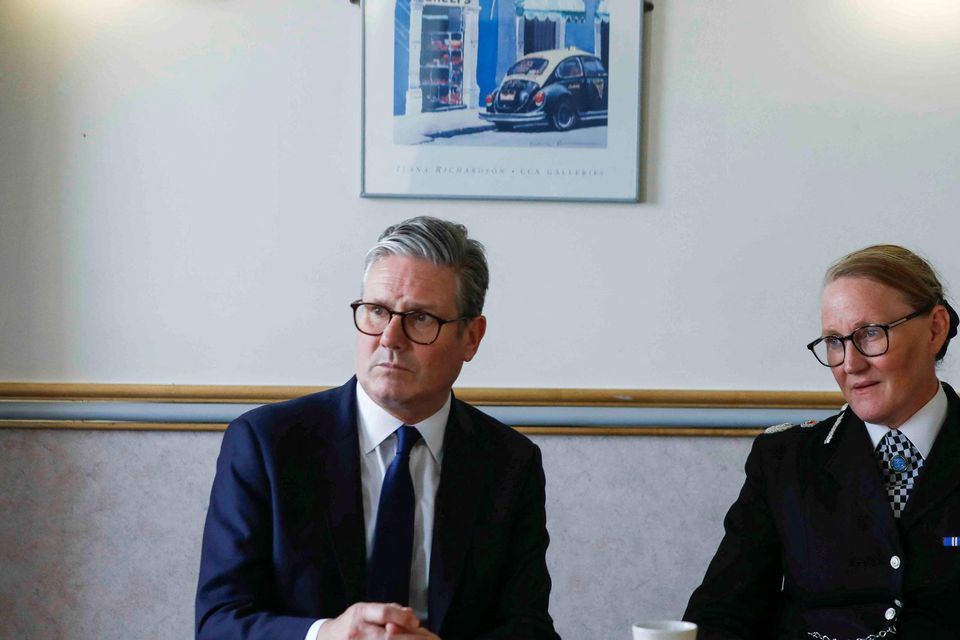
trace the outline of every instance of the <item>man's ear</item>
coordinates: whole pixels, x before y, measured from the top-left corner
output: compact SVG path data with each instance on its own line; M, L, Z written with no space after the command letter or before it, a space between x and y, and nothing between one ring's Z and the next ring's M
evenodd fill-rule
M470 319L464 331L463 356L463 360L467 362L473 359L485 334L486 328L486 320L485 316L481 315L477 317Z

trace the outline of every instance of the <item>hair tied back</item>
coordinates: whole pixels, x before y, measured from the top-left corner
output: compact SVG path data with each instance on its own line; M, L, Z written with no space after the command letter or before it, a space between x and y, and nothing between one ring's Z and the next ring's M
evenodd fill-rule
M948 340L956 336L958 332L958 325L960 325L960 317L956 311L945 298L941 298L940 303L945 307L948 312L950 320L950 324L948 334Z

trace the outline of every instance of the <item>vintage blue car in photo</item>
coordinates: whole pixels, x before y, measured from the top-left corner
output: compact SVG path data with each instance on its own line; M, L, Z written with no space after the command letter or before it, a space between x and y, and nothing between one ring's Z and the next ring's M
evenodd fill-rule
M579 122L607 120L609 84L607 72L598 58L582 50L570 48L530 53L517 60L508 70L498 89L486 97L486 112L481 112L480 117L495 124L498 129L507 130L520 125L537 124L548 124L558 131L566 131L576 127Z

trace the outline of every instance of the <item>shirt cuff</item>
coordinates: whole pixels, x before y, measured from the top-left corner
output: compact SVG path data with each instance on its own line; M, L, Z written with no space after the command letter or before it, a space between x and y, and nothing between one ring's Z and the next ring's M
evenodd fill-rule
M319 619L312 624L308 630L306 635L305 640L316 640L320 629L323 624L330 619Z

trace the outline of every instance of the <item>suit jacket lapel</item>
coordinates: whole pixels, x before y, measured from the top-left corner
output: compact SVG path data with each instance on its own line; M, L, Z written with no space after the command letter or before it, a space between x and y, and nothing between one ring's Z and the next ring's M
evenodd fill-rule
M478 428L468 416L461 403L454 398L453 405L444 438L441 478L434 509L434 526L428 589L429 630L439 633L459 582L477 515L479 500L484 485L487 453L484 440Z
M947 416L934 443L928 459L921 470L917 483L908 501L906 509L902 516L902 527L907 528L912 526L931 508L955 490L960 482L960 400L949 385L943 384L948 398Z
M849 497L849 502L872 522L871 529L883 535L892 542L897 539L896 522L886 494L881 473L872 448L872 444L865 426L862 421L851 409L847 409L832 444L822 445L818 442L815 446L823 447L826 458L823 464L824 469L834 485L829 488L833 490L843 489L838 494Z
M332 436L321 453L327 510L325 515L334 551L343 581L347 604L363 600L366 589L366 555L359 455L359 442L357 429L356 378L340 388L341 398L332 430Z

